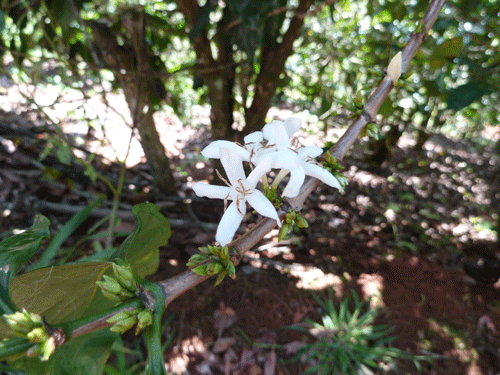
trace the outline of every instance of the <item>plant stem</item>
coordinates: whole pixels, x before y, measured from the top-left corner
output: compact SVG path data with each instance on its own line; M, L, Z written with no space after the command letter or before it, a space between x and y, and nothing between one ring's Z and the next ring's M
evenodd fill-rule
M26 352L33 344L25 338L12 338L4 340L0 343L0 361L4 360L10 356L17 354Z
M166 375L165 365L161 341L162 330L161 327L161 321L166 308L165 299L165 295L161 287L157 283L145 281L142 285L155 296L155 300L153 314L153 324L146 328L146 342L148 357L149 374L154 375Z
M126 168L125 161L123 161L121 167L118 184L113 200L113 204L110 215L109 222L109 226L107 231L106 240L106 244L105 248L108 249L112 247L114 238L114 232L116 227L117 215L120 203L120 198L122 193L125 180L125 176Z
M129 301L97 314L61 324L59 325L65 332L66 336L66 340L77 337L84 334L111 326L112 324L107 322L106 320L118 313L122 311L128 311L144 307L142 302L138 297Z

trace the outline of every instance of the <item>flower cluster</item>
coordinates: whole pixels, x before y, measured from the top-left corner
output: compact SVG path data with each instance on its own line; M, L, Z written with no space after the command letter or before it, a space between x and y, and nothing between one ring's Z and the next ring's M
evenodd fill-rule
M229 199L232 203L226 208L217 230L216 239L219 244L224 246L231 241L246 212L246 201L260 214L275 220L281 225L276 209L263 193L256 189L259 180L263 177L263 185L267 186L267 173L274 169L281 169L271 187L276 188L283 178L290 172L290 178L282 193L283 197L292 198L298 195L306 175L312 176L333 187L340 189L341 187L337 179L313 160L323 153L320 147L303 147L296 150L291 148L290 137L301 128L301 121L296 118L290 118L283 122L276 120L264 126L262 130L247 135L244 139L244 145L222 140L214 141L202 151L202 155L208 158L220 159L229 181L225 181L228 186L219 186L197 183L192 187L197 196L205 196L211 198L224 199L225 205ZM243 166L243 162L248 162L254 168L246 177Z

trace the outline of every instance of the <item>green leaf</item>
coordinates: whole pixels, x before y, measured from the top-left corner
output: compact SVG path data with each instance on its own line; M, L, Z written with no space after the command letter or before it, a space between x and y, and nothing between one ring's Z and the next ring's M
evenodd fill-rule
M117 255L131 265L133 271L141 277L144 277L155 273L159 265L159 247L166 244L171 235L171 230L168 220L159 212L159 208L155 205L150 203L143 203L133 207L132 212L137 220L132 232L120 247Z
M208 265L201 265L197 267L192 269L193 272L199 275L204 276L208 275Z
M479 81L475 81L473 82L469 82L456 88L449 91L447 101L448 110L449 109L457 111L470 105L476 100L480 98L484 95L489 91L489 85L483 82Z
M197 16L194 21L192 28L189 34L190 39L194 39L200 36L203 30L210 22L210 14L215 8L217 3L215 3L211 1L207 1L206 4L198 9Z
M71 147L66 143L62 143L58 148L56 154L59 161L64 164L69 166L71 164L71 160L72 154Z
M30 312L36 313L44 316L50 325L66 321L77 319L82 316L96 294L97 288L96 281L100 280L105 271L113 266L108 262L89 262L80 264L71 264L40 269L24 274L13 279L11 283L10 290L13 301L19 309L24 307Z
M36 264L29 268L30 271L40 268L47 267L55 256L56 256L61 246L66 240L89 216L92 211L100 204L102 197L95 202L87 206L72 216L70 220L67 221L54 237L45 250Z
M5 26L5 12L2 10L0 10L0 33L4 34L3 33Z
M445 41L441 44L435 47L430 58L432 60L436 58L450 58L457 57L460 53L463 47L463 37L459 36Z
M49 227L50 221L45 217L41 215L36 215L33 224L29 229L22 233L6 239L0 243L0 310L1 314L12 313L16 310L9 297L9 287L10 279L19 271L20 267L26 263L34 254L39 247L42 240L50 237Z

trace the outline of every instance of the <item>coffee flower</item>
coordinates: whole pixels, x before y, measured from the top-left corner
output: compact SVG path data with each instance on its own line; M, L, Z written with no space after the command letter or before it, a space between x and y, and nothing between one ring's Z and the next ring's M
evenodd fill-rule
M233 201L227 208L219 224L216 234L216 239L219 244L224 246L231 241L243 218L246 212L246 201L260 214L276 220L280 226L279 218L275 208L271 202L260 191L255 189L257 184L261 177L271 169L270 160L269 158L260 162L250 174L246 178L242 163L242 158L239 152L225 148L219 147L218 149L220 159L229 180L228 186L218 186L201 183L194 184L192 188L198 196L205 196L209 198L214 198L228 200Z
M314 177L326 184L335 188L340 189L341 187L337 179L329 172L324 169L312 159L322 154L322 149L318 147L311 146L305 147L295 151L288 148L280 150L272 154L272 159L271 163L272 167L282 169L273 184L273 188L277 186L281 180L286 174L290 173L290 178L282 194L285 197L292 198L297 196L304 181L306 175Z
M322 168L314 159L323 153L320 147L303 147L297 150L293 149L289 138L300 129L301 121L292 117L283 122L276 120L264 126L262 130L247 135L244 139L244 145L222 140L214 141L202 151L202 155L208 158L215 158L220 159L228 177L227 186L217 186L200 183L193 184L193 189L197 195L212 198L224 199L226 206L228 199L233 202L226 208L217 230L216 239L223 247L231 241L245 214L247 202L261 215L274 219L281 226L277 212L272 203L259 191L255 189L259 180L263 176L263 185L268 187L266 173L273 169L281 169L272 185L275 190L286 175L290 173L290 178L282 193L284 197L292 198L298 195L307 174L337 189L341 188L337 179L328 171ZM248 162L255 167L252 172L246 178L243 167L243 162Z

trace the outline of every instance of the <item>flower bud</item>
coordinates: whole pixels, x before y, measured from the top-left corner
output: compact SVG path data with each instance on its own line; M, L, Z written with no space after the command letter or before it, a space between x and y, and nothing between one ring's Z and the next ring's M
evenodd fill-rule
M117 278L117 280L120 284L131 292L136 292L137 288L136 282L134 278L134 275L130 267L121 266L114 263L113 264L113 271L115 275Z
M36 327L31 330L26 336L30 342L35 343L41 343L45 341L50 337L45 327Z
M33 322L28 313L23 308L23 312L18 311L12 314L7 314L3 316L6 322L12 330L17 331L15 332L27 334L34 326Z
M55 343L55 339L51 336L50 338L46 340L40 345L41 351L41 360L46 362L49 358L54 352L56 347Z
M101 291L104 296L105 297L110 300L114 302L120 302L122 301L122 297L119 295L111 293L101 287ZM96 284L99 283L101 282L96 282ZM99 286L101 285L99 284L98 284Z
M116 323L123 320L127 319L133 316L136 316L138 311L137 309L133 309L135 310L127 311L128 310L121 311L106 320L109 323Z
M147 309L144 309L137 315L138 321L135 334L137 335L140 331L153 323L153 317L151 311Z
M303 216L299 215L298 214L295 220L295 224L300 228L308 228L308 223L306 219Z
M116 323L111 327L110 326L110 331L115 332L124 333L135 325L137 321L137 317L133 316L119 321Z
M291 228L291 224L287 223L284 223L280 230L279 229L278 240L279 241L283 240L290 230Z

